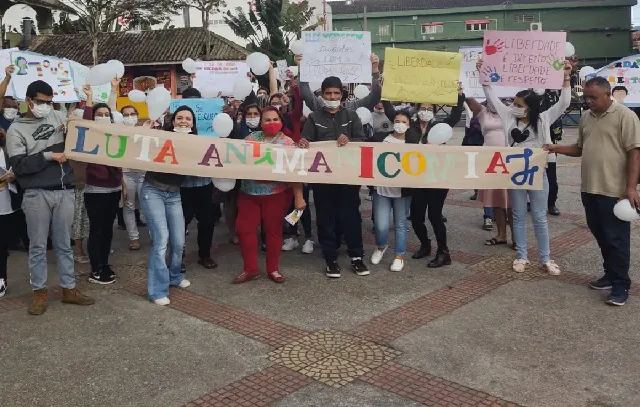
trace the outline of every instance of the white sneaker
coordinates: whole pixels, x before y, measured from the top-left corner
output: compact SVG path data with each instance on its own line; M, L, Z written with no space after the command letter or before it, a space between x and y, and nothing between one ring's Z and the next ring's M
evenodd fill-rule
M527 259L516 259L513 263L513 270L518 273L523 273L525 270L527 265L531 264L530 263Z
M543 267L548 273L549 275L556 276L561 274L561 271L558 265L552 260L550 260L550 261L544 264Z
M399 258L395 258L391 266L390 267L390 271L395 272L401 272L404 266L404 260Z
M302 248L302 253L307 254L312 254L314 250L314 246L315 244L311 239L307 239Z
M299 247L299 243L296 239L292 238L286 238L284 242L282 249L284 251L291 251L298 248Z
M191 284L189 280L185 279L183 279L178 286L180 288L188 288Z
M170 304L170 301L168 297L163 297L152 301L157 305L166 306Z
M385 246L381 251L378 247L371 256L371 263L374 265L378 265L381 261L386 251L388 246Z

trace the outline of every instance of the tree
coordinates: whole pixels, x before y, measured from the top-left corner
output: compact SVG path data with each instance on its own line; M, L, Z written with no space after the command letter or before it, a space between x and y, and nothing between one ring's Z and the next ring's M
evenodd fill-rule
M213 13L219 13L222 7L226 7L226 2L223 0L188 0L182 3L182 7L193 7L201 13L203 27L206 37L206 41L205 60L209 60L211 52L211 43L210 18Z
M290 3L286 0L255 0L255 7L250 9L248 13L244 12L241 7L237 7L234 14L228 11L224 17L225 21L235 34L249 42L247 48L252 51L261 52L267 55L273 60L287 59L291 60L292 56L288 50L291 41L300 37L301 31L312 30L324 22L320 21L312 25L307 25L314 12L315 8L310 6L306 0L299 3Z
M92 40L92 57L94 65L98 63L98 38L100 33L112 31L115 29L115 23L118 18L122 18L130 24L156 24L162 22L169 13L175 13L178 6L183 1L169 0L61 0L62 4L71 10L74 15L78 17L77 27L87 31Z

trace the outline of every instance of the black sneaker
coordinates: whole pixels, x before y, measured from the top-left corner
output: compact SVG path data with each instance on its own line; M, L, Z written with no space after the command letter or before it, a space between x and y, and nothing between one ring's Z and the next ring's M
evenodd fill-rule
M608 297L606 301L607 304L615 306L621 306L625 305L629 295L628 293L628 289L622 287L613 287L611 293Z
M111 278L115 279L116 278L116 274L115 273L111 268L109 265L108 265L103 268L104 273Z
M351 262L351 266L353 271L359 276L366 276L370 274L370 271L361 258L353 258Z
M335 262L334 263L328 264L327 263L326 270L326 276L330 278L340 278L341 276L341 269L339 265Z
M549 215L554 216L560 216L560 214L561 214L559 210L555 205L552 205L548 207L548 211Z
M111 284L115 282L115 277L113 277L104 272L102 273L92 273L89 278L89 282L102 285L106 285Z
M6 280L4 279L0 279L0 297L3 297L6 293L7 287Z
M592 281L588 284L591 289L598 290L609 290L613 287L609 279L605 276L604 276L600 278L600 279Z

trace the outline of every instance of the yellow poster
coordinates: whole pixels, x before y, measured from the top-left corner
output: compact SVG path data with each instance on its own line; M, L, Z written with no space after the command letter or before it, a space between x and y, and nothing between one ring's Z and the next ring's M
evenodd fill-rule
M406 102L419 102L437 104L456 105L458 98L458 82L460 73L462 57L461 53L414 50L393 48L386 48L384 63L384 81L382 93L382 98L386 100Z

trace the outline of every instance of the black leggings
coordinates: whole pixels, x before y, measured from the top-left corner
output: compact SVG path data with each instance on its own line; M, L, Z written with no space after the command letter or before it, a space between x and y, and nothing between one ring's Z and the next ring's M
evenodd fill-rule
M425 215L428 211L428 218L434 230L438 248L443 249L447 249L446 227L443 218L442 211L449 189L413 189L413 194L410 213L412 226L416 235L420 241L422 246L426 246L430 244L427 228L425 225Z
M549 185L548 206L550 207L555 205L558 195L557 168L556 162L551 162L547 164L546 172L547 176Z
M107 193L84 193L84 200L90 225L89 236L87 244L88 251L92 272L99 273L101 268L108 265L110 251L113 234L113 226L119 205L121 195L121 191L116 191Z

